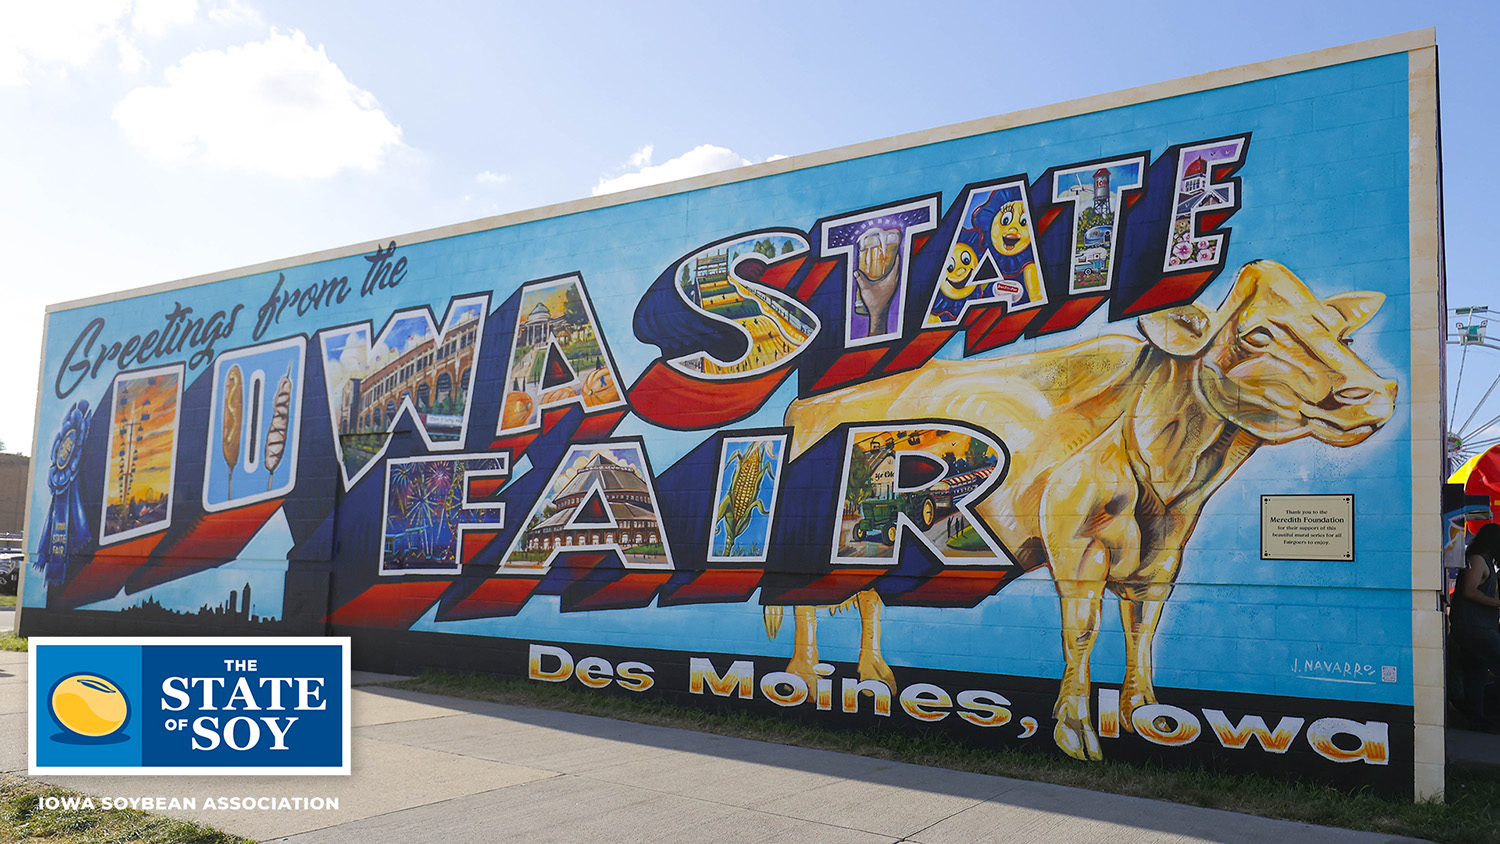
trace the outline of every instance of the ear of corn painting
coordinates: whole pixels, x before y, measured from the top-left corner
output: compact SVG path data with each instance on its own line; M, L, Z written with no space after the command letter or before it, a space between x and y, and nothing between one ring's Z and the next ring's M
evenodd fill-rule
M775 495L776 468L779 462L782 444L780 440L730 440L725 442L729 455L722 463L718 488L720 496L715 514L712 544L718 547L711 550L721 557L757 557L763 554L769 538L767 533ZM756 514L763 517L756 527ZM763 491L768 481L772 484L768 491Z

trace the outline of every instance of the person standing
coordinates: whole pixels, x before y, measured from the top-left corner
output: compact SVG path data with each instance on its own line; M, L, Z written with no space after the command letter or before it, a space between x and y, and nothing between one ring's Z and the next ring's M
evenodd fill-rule
M1500 556L1500 524L1492 523L1483 526L1465 549L1466 567L1460 575L1452 611L1459 617L1451 620L1453 630L1467 657L1464 663L1464 716L1476 726L1494 730L1500 726L1486 717L1485 689L1488 684L1487 673L1492 672L1500 678L1500 591L1500 579L1497 575L1497 560Z

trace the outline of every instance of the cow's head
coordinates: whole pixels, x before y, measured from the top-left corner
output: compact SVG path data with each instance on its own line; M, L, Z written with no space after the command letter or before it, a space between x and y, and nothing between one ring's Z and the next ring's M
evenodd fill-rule
M1397 389L1395 382L1378 376L1350 347L1352 333L1371 318L1385 300L1382 293L1363 291L1340 294L1319 300L1289 269L1264 259L1243 266L1228 297L1216 312L1195 303L1148 315L1139 322L1149 342L1176 358L1199 358L1198 379L1204 397L1213 411L1259 438L1272 442L1284 442L1310 435L1333 445L1348 446L1363 441L1392 417Z

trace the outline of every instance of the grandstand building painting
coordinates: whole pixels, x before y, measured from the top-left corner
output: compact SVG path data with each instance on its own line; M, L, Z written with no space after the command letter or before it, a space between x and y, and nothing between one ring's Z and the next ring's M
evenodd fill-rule
M507 557L507 565L533 566L549 561L557 552L593 549L619 550L627 566L655 567L669 565L658 519L658 507L642 452L636 446L576 446L565 463L570 468L558 474L527 522L527 526Z

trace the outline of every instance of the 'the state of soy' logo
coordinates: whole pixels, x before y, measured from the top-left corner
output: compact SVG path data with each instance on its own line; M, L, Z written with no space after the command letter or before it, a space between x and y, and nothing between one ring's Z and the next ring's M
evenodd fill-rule
M163 639L94 638L78 639L33 638L31 644L30 772L34 774L349 774L349 640L345 638L211 638Z

